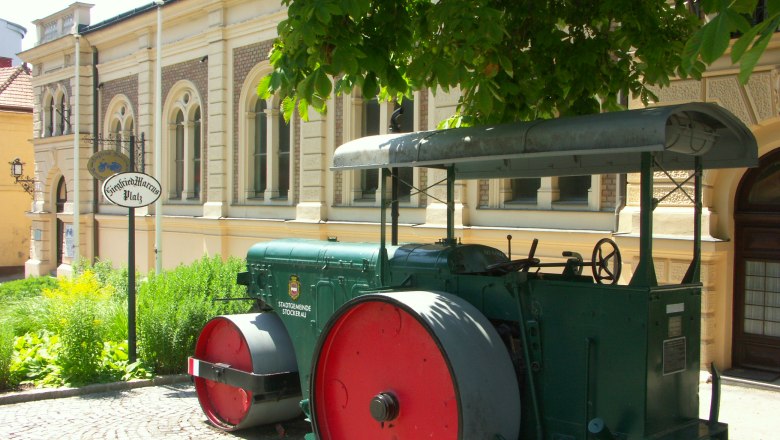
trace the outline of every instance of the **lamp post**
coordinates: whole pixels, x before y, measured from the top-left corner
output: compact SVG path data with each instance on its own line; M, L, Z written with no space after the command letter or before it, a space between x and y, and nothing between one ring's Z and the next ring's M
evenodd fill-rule
M12 162L8 162L11 167L11 176L15 178L15 183L20 184L25 191L32 196L34 193L34 188L35 182L34 178L27 176L22 177L25 163L23 162L17 156Z

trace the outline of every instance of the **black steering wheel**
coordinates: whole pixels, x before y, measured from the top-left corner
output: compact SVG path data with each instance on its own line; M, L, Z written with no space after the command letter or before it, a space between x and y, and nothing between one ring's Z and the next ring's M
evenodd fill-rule
M591 262L594 279L597 283L613 285L618 282L622 268L622 260L621 255L616 243L609 238L602 238L595 246L592 255Z

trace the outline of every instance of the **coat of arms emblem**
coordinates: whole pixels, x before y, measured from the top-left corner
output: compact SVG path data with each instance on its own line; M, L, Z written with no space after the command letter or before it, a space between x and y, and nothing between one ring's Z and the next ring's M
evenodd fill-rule
M297 300L300 294L300 282L297 275L291 275L290 280L288 286L288 294L293 301Z

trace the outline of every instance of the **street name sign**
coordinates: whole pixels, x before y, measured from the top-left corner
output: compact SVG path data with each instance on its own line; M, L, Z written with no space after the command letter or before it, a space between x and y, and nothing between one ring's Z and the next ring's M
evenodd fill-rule
M132 172L127 172L111 175L103 184L102 191L105 197L111 202L117 205L129 208L137 208L146 206L155 202L161 196L161 184L153 177L144 173Z

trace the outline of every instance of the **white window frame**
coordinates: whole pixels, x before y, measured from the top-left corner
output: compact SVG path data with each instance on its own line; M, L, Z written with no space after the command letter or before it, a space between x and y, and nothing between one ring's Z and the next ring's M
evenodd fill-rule
M207 170L203 159L204 147L203 121L206 116L203 111L202 100L195 87L188 81L179 81L171 89L168 100L165 106L165 119L167 123L167 128L164 132L163 146L167 146L164 156L164 187L167 187L166 201L172 203L201 203L206 192L202 184ZM181 194L176 188L178 178L176 168L177 116L180 111L183 116L183 142L184 146L183 157L183 179ZM199 137L200 161L199 168L201 184L199 193L195 193L195 171L194 167L195 153L196 127L200 130ZM200 109L200 124L196 126L194 118L198 109Z
M489 193L488 208L546 210L600 211L601 207L601 175L591 175L590 187L588 191L587 201L579 202L564 201L560 200L560 191L558 185L560 177L540 177L540 186L538 190L536 203L512 202L511 179L491 179L489 183Z
M41 137L50 137L70 134L71 130L70 126L64 122L69 121L70 109L68 97L63 87L58 85L56 88L50 89L48 87L43 95L41 118ZM65 116L61 115L64 108Z
M129 137L134 134L135 128L135 117L133 109L127 96L121 94L113 97L108 106L104 117L103 136L104 139L116 139L120 141L129 140ZM121 142L111 145L107 145L102 149L109 149L106 147L113 147L112 149L128 154L128 148L121 147Z
M257 100L257 84L261 78L273 70L267 61L255 66L246 77L240 93L238 114L242 116L239 120L238 155L239 167L237 200L239 204L254 205L278 205L289 206L294 203L295 167L295 135L297 124L294 118L289 121L289 161L287 195L280 195L279 150L279 126L283 113L281 109L281 99L277 96L272 96L267 99L263 115L257 115L255 111ZM266 175L265 190L261 197L256 194L254 181L255 167L254 155L256 131L256 120L257 116L266 118Z

